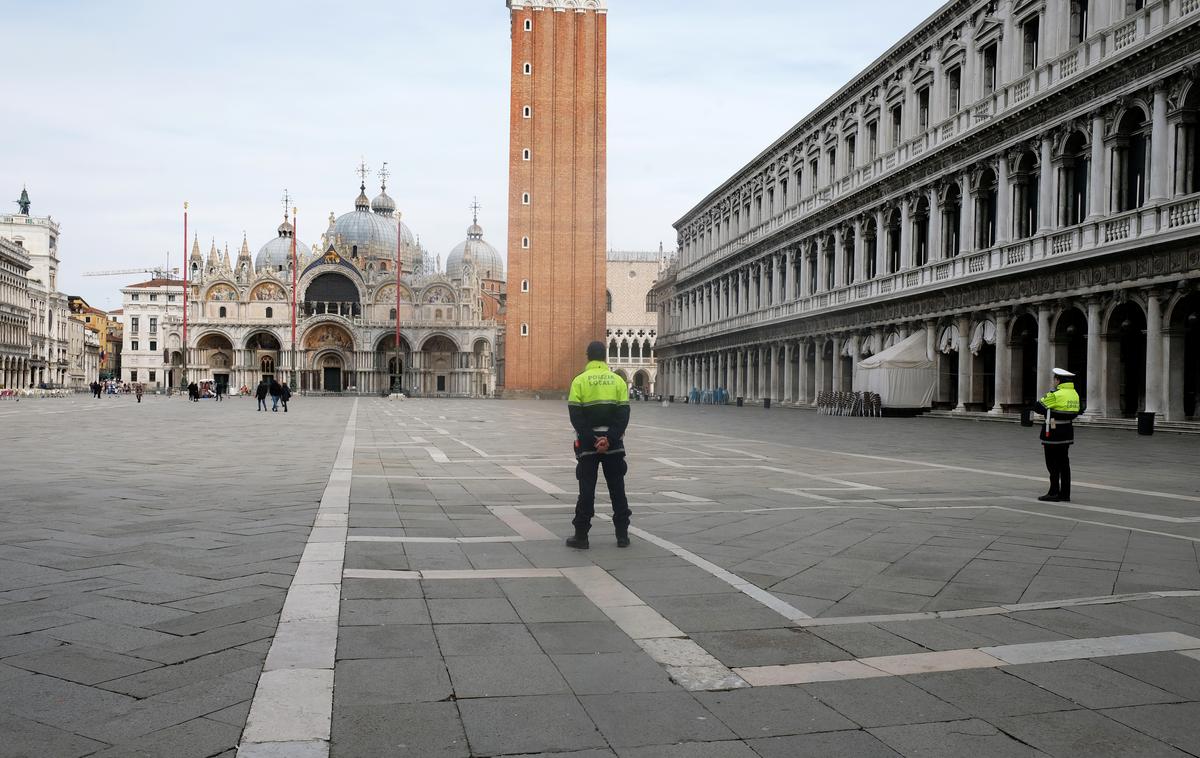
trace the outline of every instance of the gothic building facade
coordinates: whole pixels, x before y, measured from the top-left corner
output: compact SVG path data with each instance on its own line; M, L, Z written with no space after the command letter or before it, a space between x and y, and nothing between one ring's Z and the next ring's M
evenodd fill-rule
M944 6L677 221L679 256L652 293L659 309L660 386L677 395L691 388L725 387L733 396L812 405L821 391L855 389L857 363L920 330L938 370L933 405L961 411L1011 412L1046 390L1052 365L1075 371L1089 417L1128 416L1144 411L1177 421L1200 416L1200 170L1197 139L1200 117L1200 4L1195 0L961 0Z
M496 387L495 353L502 328L498 313L505 280L503 260L485 240L476 219L468 229L467 239L448 254L446 272L422 249L383 187L375 200L368 200L363 184L352 212L336 217L332 214L319 244L311 247L294 239L294 226L286 217L274 237L253 256L245 239L235 259L212 245L206 258L195 240L188 260L187 337L185 350L182 314L165 317L165 374L219 384L234 390L253 387L264 377L275 377L301 391L380 393L397 389L423 396L491 396ZM295 328L292 319L294 280L295 284ZM396 341L397 317L400 325L399 346Z

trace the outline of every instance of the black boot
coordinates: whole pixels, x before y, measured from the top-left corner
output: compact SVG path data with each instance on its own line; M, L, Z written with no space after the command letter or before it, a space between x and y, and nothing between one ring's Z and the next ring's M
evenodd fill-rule
M566 545L569 547L577 549L589 549L590 545L589 544L587 532L581 531L577 529L574 536L567 538Z
M616 532L617 546L620 548L625 548L630 546L630 540L627 530L619 530Z
M1056 493L1048 493L1044 495L1037 498L1039 501L1050 502L1059 502L1061 497Z

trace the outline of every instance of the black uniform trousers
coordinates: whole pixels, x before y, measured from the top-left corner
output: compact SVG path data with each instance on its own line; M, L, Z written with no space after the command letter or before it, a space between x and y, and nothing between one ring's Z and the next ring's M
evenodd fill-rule
M631 512L625 490L624 477L627 471L627 465L624 454L582 454L577 461L576 474L579 485L579 493L574 518L572 522L577 532L586 534L589 530L594 516L595 493L599 472L601 468L609 491L613 509L613 522L616 532L623 533L627 531L630 521Z
M1070 444L1043 444L1046 466L1049 474L1050 486L1047 494L1066 499L1070 499L1071 481L1071 475L1069 455Z

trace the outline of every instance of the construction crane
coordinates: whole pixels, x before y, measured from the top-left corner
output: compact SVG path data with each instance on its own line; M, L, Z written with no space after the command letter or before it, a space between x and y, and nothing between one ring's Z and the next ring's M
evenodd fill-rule
M153 274L155 278L175 279L179 271L178 267L170 268L156 267L154 268L141 268L114 270L94 271L82 273L82 276L110 276L134 274L147 273Z

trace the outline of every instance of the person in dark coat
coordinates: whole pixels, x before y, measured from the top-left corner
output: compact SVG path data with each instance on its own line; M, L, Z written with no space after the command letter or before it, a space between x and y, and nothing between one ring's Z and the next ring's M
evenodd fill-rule
M255 394L257 401L257 411L263 411L267 410L266 403L266 398L269 393L269 384L267 379L263 378L256 387Z
M278 412L278 406L282 392L282 387L276 379L272 377L268 386L268 391L272 398L272 412Z
M280 401L283 407L285 414L288 410L288 402L292 394L292 392L286 380L281 387Z
M188 386L189 399L194 402L199 402L199 390L198 385L194 382L190 382Z
M214 392L215 398L217 402L222 402L222 396L225 392L226 388L224 384L220 382L216 382L214 385Z

